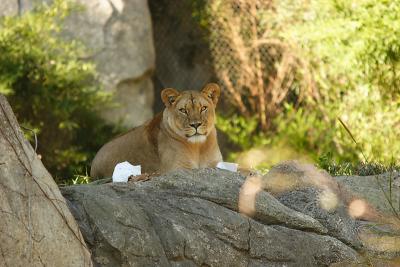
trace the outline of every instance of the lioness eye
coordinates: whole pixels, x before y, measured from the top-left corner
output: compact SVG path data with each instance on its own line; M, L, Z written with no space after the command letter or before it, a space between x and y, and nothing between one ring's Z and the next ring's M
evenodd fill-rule
M204 105L201 109L201 112L208 110L207 109L206 105L205 107Z
M186 109L182 108L180 109L179 110L179 111L185 114L187 114L187 113Z

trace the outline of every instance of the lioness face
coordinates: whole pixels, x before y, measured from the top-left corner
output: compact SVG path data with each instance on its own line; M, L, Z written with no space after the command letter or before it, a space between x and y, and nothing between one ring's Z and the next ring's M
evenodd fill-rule
M214 127L215 119L215 109L220 93L220 89L218 85L212 83L205 86L201 92L193 91L187 91L179 92L171 88L164 89L161 94L162 99L166 107L164 115L170 129L183 138L192 143L201 143L205 141L208 135Z

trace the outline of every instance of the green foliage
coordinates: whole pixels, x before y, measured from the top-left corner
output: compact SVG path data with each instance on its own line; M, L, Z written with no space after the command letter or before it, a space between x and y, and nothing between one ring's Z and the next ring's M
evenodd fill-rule
M283 0L273 1L271 10L259 10L264 18L262 27L270 28L268 38L282 42L295 49L298 57L302 59L303 65L312 76L313 82L318 90L318 94L305 96L308 100L300 105L295 106L287 102L279 116L273 121L268 140L273 144L286 143L297 150L311 155L318 162L321 155L330 155L331 160L339 165L349 162L353 165L365 160L387 165L393 160L400 163L400 38L400 1L374 0L348 1L344 0L317 0L305 1ZM247 150L253 141L243 141L246 135L257 136L258 132L254 128L254 121L250 120L237 126L241 135L231 130L236 135L231 139ZM358 144L357 146L339 121L339 117L347 125ZM366 157L361 154L362 150Z
M202 28L207 29L209 26L208 16L206 7L207 5L207 0L187 0L187 2L190 6L192 11L192 16L193 18Z
M338 126L339 122L333 121L321 115L323 113L312 110L309 110L302 107L296 109L291 105L286 104L285 107L285 111L276 119L275 123L277 127L277 132L275 138L276 142L283 142L300 152L310 154L313 159L317 160L319 156L327 153L332 153L331 150L338 151L334 156L335 160L350 161L358 160L358 158L353 145L351 144L351 149L346 150L346 153L339 153L342 152L340 148L336 146L338 138L338 132L332 130L327 127L327 124L332 123L330 127L334 128ZM345 136L344 140L350 140L349 136ZM343 129L337 128L340 132Z
M354 175L365 176L386 173L400 172L400 165L396 165L394 161L387 163L371 162L373 163L359 162L355 163L347 162L337 163L332 157L332 153L327 154L323 155L319 158L317 162L320 168L324 169L334 176L347 175Z
M399 88L400 74L400 41L397 37L400 33L400 2L377 0L350 1L330 0L328 1L311 1L305 12L301 13L302 17L297 17L296 22L281 32L281 37L290 42L299 44L304 57L309 61L321 94L320 101L309 106L302 119L288 121L288 128L307 128L299 133L297 138L304 141L309 141L318 146L318 154L332 153L333 157L343 160L364 160L350 138L338 122L338 118L342 119L350 129L368 159L389 163L395 155L399 161L400 151L400 129L399 125L400 117L400 92ZM308 138L310 133L316 132L330 141ZM294 138L292 133L289 139ZM312 146L307 146L314 151ZM301 108L297 112L302 113ZM287 3L293 1L282 1Z
M258 132L258 122L256 118L247 119L240 115L234 114L234 115L226 117L219 115L217 117L216 125L219 130L225 133L231 142L237 145L242 149L249 149L255 146L261 146L269 144L270 142L266 135Z
M76 7L72 6L69 1L56 0L52 6L41 5L34 11L26 13L19 17L3 17L0 22L0 93L6 95L21 125L34 130L38 137L38 153L42 155L42 161L59 182L64 178L72 177L75 172L82 172L100 144L104 143L115 130L106 124L95 114L108 103L110 97L100 92L96 82L96 74L95 67L92 63L81 60L85 54L85 48L79 43L75 41L66 41L59 36L63 19Z
M68 181L67 180L67 185L72 185L89 184L90 182L90 177L87 173L86 175L75 175L74 178Z

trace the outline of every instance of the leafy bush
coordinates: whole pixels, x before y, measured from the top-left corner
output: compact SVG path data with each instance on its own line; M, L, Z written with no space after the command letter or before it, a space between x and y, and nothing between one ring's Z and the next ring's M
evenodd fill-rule
M239 115L233 114L232 116L226 117L219 115L218 114L216 124L218 129L226 134L229 139L229 141L237 145L242 149L249 149L255 146L260 146L269 144L270 142L266 135L258 132L258 122L256 117L250 118L249 119Z
M306 126L308 134L298 133L297 139L310 141L317 146L319 154L332 153L333 157L339 160L364 160L359 151L363 151L368 160L373 160L378 162L389 163L394 158L397 162L400 158L400 115L398 111L400 107L400 92L399 88L400 72L400 41L397 37L400 33L400 3L395 1L371 0L353 1L330 0L332 1L311 1L305 12L297 13L302 15L296 17L296 23L285 22L288 26L281 34L282 38L300 46L304 58L308 60L321 94L320 100L309 107L298 121L288 121L287 125L280 128L285 136L285 128L300 128ZM337 119L341 118L350 129L361 149L356 149L352 140ZM313 138L309 133L316 133L317 138ZM332 142L322 141L329 138ZM294 1L282 1L287 4Z
M290 47L303 64L299 67L304 68L304 73L310 73L312 82L306 83L293 83L291 90L302 92L311 92L306 90L299 90L297 86L313 85L317 88L312 95L308 94L302 103L296 104L289 95L276 117L272 117L270 122L271 126L266 133L272 144L284 142L304 153L310 154L317 162L321 156L329 154L332 161L353 163L366 160L360 152L363 151L367 160L386 165L393 161L400 161L400 81L400 1L374 0L350 1L343 0L305 1L283 0L271 2L267 8L258 11L257 15L269 30L267 35L261 35L266 41L271 40ZM355 144L340 122L339 118L347 125L359 145ZM249 120L246 127L242 122L240 129L248 128L253 129L254 122ZM261 121L259 119L257 129L250 134L259 137ZM250 103L253 96L246 94L243 98ZM307 78L297 74L296 79ZM241 144L243 140L233 140ZM243 137L237 134L236 139ZM259 99L256 95L255 102ZM247 51L245 47L242 53Z
M49 6L42 5L32 12L28 12L19 17L3 17L0 22L0 92L6 95L21 125L35 131L38 137L38 152L46 166L59 182L64 178L69 178L78 173L85 173L85 168L95 152L113 133L114 129L106 124L97 116L97 112L107 104L109 97L100 91L97 85L95 67L92 63L81 60L85 53L85 48L79 43L75 41L66 41L59 36L63 19L75 8L68 1L56 0L53 5ZM32 134L28 130L27 134L32 139Z

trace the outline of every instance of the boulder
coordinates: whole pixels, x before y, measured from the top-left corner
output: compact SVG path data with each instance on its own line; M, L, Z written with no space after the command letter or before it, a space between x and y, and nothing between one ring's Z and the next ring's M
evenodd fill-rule
M302 164L296 161L287 161L279 164L272 168L268 174L264 176L263 183L263 188L269 191L284 205L318 220L327 230L331 235L345 243L355 248L360 248L361 244L358 236L359 222L349 215L347 199L351 196L344 196L340 186L329 174L322 170L318 170L312 164Z
M0 95L0 223L0 266L92 266L90 253L82 237L77 224L70 212L67 205L56 184L41 162L34 150L24 136L9 105L4 96Z
M387 213L393 213L393 207L396 211L400 205L400 173L396 172L389 173L384 173L384 174L368 176L338 176L334 178L345 186L348 190L361 197L365 199L370 203L376 208L381 211Z
M351 192L359 198L365 199L373 208L380 212L379 216L372 222L364 221L360 226L359 235L362 242L369 254L379 258L389 259L400 258L400 184L400 174L396 172L383 173L385 174L366 176L339 176L334 178L340 182L347 191ZM398 266L399 260L397 263L391 265L387 264L381 266ZM357 202L353 205L356 206Z
M313 188L307 188L303 189L299 189L283 193L277 199L283 204L299 212L301 212L316 219L328 230L331 235L345 243L357 248L360 248L361 244L358 236L359 222L355 220L348 214L346 204L339 200L340 201L334 209L328 210L321 207L321 197L324 193L324 191Z
M100 82L105 91L113 93L114 103L111 108L104 108L103 117L111 123L119 123L124 126L131 127L139 125L153 116L152 108L154 97L153 84L151 78L155 65L155 56L151 18L148 6L147 0L132 1L126 0L74 0L84 8L71 14L65 21L65 27L62 36L68 40L77 39L87 46L89 52L84 58L91 60L96 64ZM23 11L29 10L38 3L46 2L50 4L51 0L27 0L21 1L22 6L18 6L18 0L2 0L0 4L0 15L15 15L19 9Z
M14 15L18 14L19 7L17 1L5 0L7 1L2 1L0 4L0 16L10 15Z
M105 91L114 93L115 106L105 110L103 115L111 123L120 123L126 127L138 126L153 116L152 108L154 97L153 84L151 78L152 73L155 67L155 56L151 18L148 6L147 0L132 1L128 0L75 0L85 7L84 12L76 12L67 19L64 35L68 38L81 40L92 52L86 56L96 63L100 78Z
M327 172L320 170L309 164L301 164L295 161L288 161L275 166L263 179L263 188L269 191L283 204L295 210L300 211L316 219L327 229L330 234L368 256L367 262L372 258L377 259L391 260L400 258L400 225L398 203L400 194L399 185L399 175L395 172L372 176L351 176L331 177Z
M292 205L293 196L280 194L278 198L258 186L264 184L268 177L255 176L245 177L240 174L216 169L201 169L188 171L181 170L154 177L147 181L123 183L97 183L85 185L62 187L62 193L68 200L69 205L93 254L93 261L101 266L326 266L340 262L356 262L361 258L354 248L359 248L359 240L352 234L357 232L357 223L344 212L324 213L302 208L303 203ZM317 203L318 197L316 191L307 198L312 203ZM299 195L312 192L299 191ZM349 238L342 237L350 232Z

